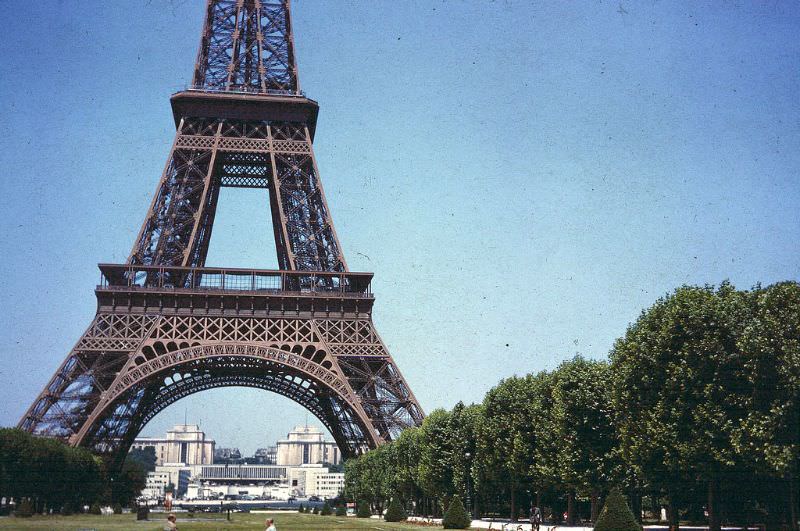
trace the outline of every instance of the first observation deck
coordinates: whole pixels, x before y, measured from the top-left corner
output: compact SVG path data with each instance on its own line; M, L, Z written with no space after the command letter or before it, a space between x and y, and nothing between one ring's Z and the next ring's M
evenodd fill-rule
M126 264L100 264L101 278L96 293L100 310L111 311L123 307L127 311L133 311L199 315L250 315L263 316L275 314L305 316L318 314L369 315L374 299L371 289L372 273L351 272L299 271L229 268L145 266Z

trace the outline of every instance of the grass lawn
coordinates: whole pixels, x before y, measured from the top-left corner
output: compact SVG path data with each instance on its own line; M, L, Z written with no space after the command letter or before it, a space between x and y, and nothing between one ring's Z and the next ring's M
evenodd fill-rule
M230 523L226 520L224 515L199 514L194 518L188 518L185 513L177 513L179 531L220 530L255 530L264 531L266 518L274 518L278 531L320 530L420 530L425 528L408 524L389 523L375 519L360 519L353 517L344 517L309 515L290 512L273 513L232 513ZM67 516L35 516L30 518L0 517L0 529L17 529L89 531L120 530L161 531L166 521L162 513L151 513L149 521L137 522L134 514L106 516L81 515Z

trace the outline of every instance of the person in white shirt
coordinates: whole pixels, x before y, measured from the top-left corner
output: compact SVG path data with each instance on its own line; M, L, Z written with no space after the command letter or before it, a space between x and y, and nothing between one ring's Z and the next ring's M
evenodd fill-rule
M268 519L266 520L266 524L267 526L266 531L277 531L275 524L273 519Z

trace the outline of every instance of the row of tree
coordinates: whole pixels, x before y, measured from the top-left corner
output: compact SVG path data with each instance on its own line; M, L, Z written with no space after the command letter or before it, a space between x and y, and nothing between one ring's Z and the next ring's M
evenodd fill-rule
M406 429L397 439L346 463L346 496L369 502L379 512L386 500L398 495L407 508L422 514L438 514L454 495L460 495L473 513L517 516L533 505L548 508L549 518L559 521L563 512L569 524L581 517L595 521L604 496L616 485L626 492L636 515L644 510L657 519L665 507L671 525L677 526L680 519L707 521L711 530L719 530L722 520L741 524L762 522L773 528L784 523L797 530L797 480L800 451L800 284L788 282L742 292L725 283L719 287L683 287L653 304L614 345L607 362L573 358L554 370L505 379L488 393L480 404L433 411L419 428Z
M1 428L0 433L0 501L5 500L6 509L12 499L19 508L23 503L34 512L59 512L68 513L78 511L85 506L100 505L129 505L144 487L146 472L136 460L129 459L119 472L112 474L102 459L83 448L74 448L56 439L36 437L19 429Z

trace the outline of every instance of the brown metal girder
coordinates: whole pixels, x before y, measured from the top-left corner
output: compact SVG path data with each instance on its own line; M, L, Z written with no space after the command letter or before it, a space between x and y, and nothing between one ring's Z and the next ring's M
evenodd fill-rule
M314 137L319 107L317 102L305 97L215 92L196 90L188 90L173 94L170 99L176 129L183 117L198 117L219 118L235 120L256 120L307 123L312 143Z
M63 361L58 367L46 384L44 388L26 411L16 427L21 428L27 419L34 416L33 410L41 400L50 396L55 396L55 393L50 393L49 388L55 380L59 377L71 358L75 357L76 363L83 363L75 355L78 349L80 342L87 334L91 329L95 322L96 316L76 342ZM71 380L64 379L59 389L58 396L68 386ZM47 413L53 402L42 412L37 416L41 419Z
M239 28L241 11L243 6L243 2L238 2L236 6L236 11L234 17L234 30L231 36L231 48L232 52L230 60L226 82L226 89L232 85L234 77L239 70L235 67L239 59L239 50L241 34L241 28Z
M274 150L270 150L271 179L269 179L269 195L274 235L279 264L286 269L296 270L295 256L291 246L290 240L287 229L286 217L283 208L283 203L278 176ZM273 143L272 125L267 128L270 144Z
M316 158L314 153L313 146L311 146L310 155L312 167L315 175L320 196L330 229L334 241L338 252L338 259L342 265L344 271L349 271L335 227L330 209L328 205L317 164ZM308 124L306 128L308 137L313 140L313 130L308 127Z
M204 189L198 206L198 210L195 214L194 226L189 239L185 248L181 265L184 267L196 266L201 267L204 265L213 226L213 220L216 209L216 197L218 194L218 189L212 181L214 176L216 160L218 151L218 145L222 127L222 123L219 123L217 127L208 168L204 181ZM198 247L200 248L199 263L193 264L190 262ZM204 234L204 241L201 242L197 241L198 232L204 227L208 232ZM206 216L210 216L211 220L207 227L203 226L206 220ZM208 194L212 194L212 203L208 204ZM207 208L212 208L211 212L206 211ZM216 187L216 191L211 189Z
M286 29L288 52L288 58L291 63L292 71L295 84L295 88L298 93L301 93L301 88L296 58L295 47L292 25L290 2L289 0L285 0L284 3L285 23ZM313 142L314 129L316 122L315 120L311 130L311 139Z
M127 259L127 263L133 263L138 250L139 250L149 222L157 203L160 192L167 178L167 173L175 151L178 138L178 133L174 138L166 161L163 168L161 176L157 184L156 189L146 215L135 240L131 251ZM175 125L180 131L183 121L182 119Z

